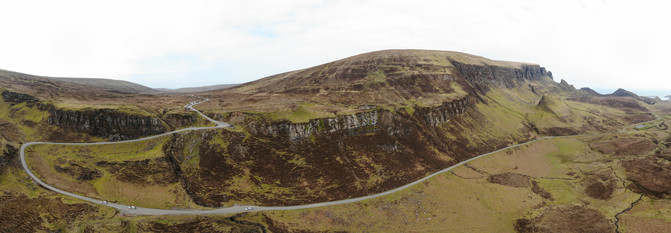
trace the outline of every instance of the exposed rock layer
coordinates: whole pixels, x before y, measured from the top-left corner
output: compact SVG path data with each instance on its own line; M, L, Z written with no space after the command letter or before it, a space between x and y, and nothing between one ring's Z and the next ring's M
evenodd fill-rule
M159 118L151 116L133 115L123 113L110 109L98 109L81 111L57 109L49 109L50 115L47 120L49 124L73 130L73 131L86 133L95 136L105 138L112 140L122 140L131 139L158 134L165 132L169 129Z
M502 87L511 88L517 86L519 82L526 80L539 80L546 75L552 78L552 73L545 70L545 68L538 65L521 65L521 68L517 68L497 66L466 64L455 61L450 61L454 66L468 82L470 82L477 89L484 91L488 90L493 87Z
M247 127L250 133L257 135L279 137L287 137L291 140L305 139L315 134L322 133L332 133L337 131L344 130L352 132L356 131L356 134L371 132L377 130L378 123L385 123L382 119L386 115L395 114L387 110L382 109L378 109L373 111L363 112L351 115L344 115L331 118L327 118L313 119L306 123L294 123L287 121L266 123L253 121L248 123ZM473 106L475 102L473 98L469 97L465 97L461 99L445 103L436 107L418 107L414 115L428 125L435 126L448 121L455 116L464 112ZM369 127L371 129L362 131L358 129Z
M4 90L1 94L2 98L7 102L14 104L16 104L26 102L37 102L38 100L37 98L27 94L12 92L13 91Z

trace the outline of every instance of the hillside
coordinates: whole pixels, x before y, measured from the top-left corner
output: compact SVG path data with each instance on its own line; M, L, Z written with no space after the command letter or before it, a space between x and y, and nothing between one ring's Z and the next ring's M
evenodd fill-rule
M236 86L240 84L218 84L220 85L215 85L196 87L188 87L173 89L161 88L155 89L163 92L172 93L178 93L182 94L191 93L195 93L213 91L231 88Z
M362 54L309 68L271 76L224 90L202 93L216 100L200 108L224 110L239 110L259 112L274 112L292 121L304 121L308 118L332 116L336 113L347 114L357 112L356 108L365 108L373 106L388 108L404 107L409 108L415 105L426 107L434 107L446 102L460 99L477 92L482 93L491 87L511 87L528 80L552 82L552 74L538 65L526 63L497 61L463 53L442 51L410 50L387 50Z
M86 92L99 92L104 89L103 93L108 92L123 94L156 94L158 91L142 85L126 81L109 79L89 78L68 78L52 77L38 76L11 71L4 70L0 70L0 82L11 81L5 85L19 84L17 85L55 85L55 84L68 86L62 90L66 92L77 90L80 90ZM87 91L86 88L92 89Z
M113 92L121 93L140 94L152 94L159 93L160 91L135 83L122 80L107 79L95 78L51 78L53 79L65 82L75 83L93 87L97 87L103 89Z
M79 98L94 97L108 98L112 99L121 96L121 95L100 88L74 83L61 81L56 79L26 74L4 70L0 70L0 87L10 89L27 94L34 95L44 98Z
M536 64L498 61L456 52L413 50L387 50L358 55L306 69L279 74L231 88L198 94L211 100L196 107L214 119L232 123L236 128L195 130L127 144L79 146L33 145L27 152L29 167L51 185L74 193L121 204L164 209L215 208L238 205L289 206L361 197L391 190L480 155L522 143L530 143L481 158L398 193L363 202L313 209L244 213L232 216L174 217L136 217L120 215L104 206L67 199L24 181L20 167L12 157L19 143L37 140L93 141L138 138L184 127L207 125L202 119L180 108L186 103L202 99L194 97L110 93L93 101L80 97L79 103L124 103L99 109L58 104L59 100L5 84L0 119L8 133L2 135L5 155L0 198L11 201L26 200L36 206L21 210L17 205L4 206L0 211L20 212L14 220L44 223L39 207L48 202L51 223L35 226L20 225L24 231L64 229L62 222L69 222L67 231L121 231L129 229L192 231L202 226L276 231L371 231L410 230L445 231L445 224L483 231L529 231L555 228L564 231L583 231L593 225L598 232L619 229L621 221L643 216L624 213L640 198L659 200L655 204L665 206L671 189L651 181L649 174L665 173L669 134L661 126L661 119L670 119L669 110L663 103L648 103L631 96L602 96L553 80L552 74ZM53 93L69 86L55 82ZM41 107L52 102L58 107L52 109ZM628 127L634 124L645 125L634 130ZM559 222L555 219L571 219L576 222ZM647 208L631 210L644 214ZM9 226L8 217L0 225ZM665 182L669 176L659 176Z

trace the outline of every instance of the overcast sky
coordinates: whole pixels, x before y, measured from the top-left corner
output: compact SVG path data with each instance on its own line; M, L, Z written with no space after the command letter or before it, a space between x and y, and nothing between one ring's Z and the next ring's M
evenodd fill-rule
M552 71L556 80L564 79L578 87L588 86L603 90L621 87L632 90L671 90L671 78L667 69L671 52L671 35L669 28L671 5L668 1L640 1L574 0L552 1L514 0L412 1L367 0L335 1L165 1L38 1L23 0L19 1L1 1L0 28L0 68L32 74L51 76L108 78L128 80L152 87L170 88L244 82L287 71L305 68L361 53L385 49L425 49L459 51L494 59L538 63Z

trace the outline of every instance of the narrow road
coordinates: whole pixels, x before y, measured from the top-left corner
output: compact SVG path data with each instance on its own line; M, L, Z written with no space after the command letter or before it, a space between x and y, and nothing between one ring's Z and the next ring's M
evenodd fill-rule
M83 143L66 143L44 142L29 142L22 145L20 149L20 159L24 170L34 181L43 187L58 193L82 200L115 208L125 213L135 215L195 215L218 214L226 214L257 211L282 210L294 210L352 203L375 198L398 192L425 181L437 175L442 174L476 159L491 155L509 149L533 143L538 141L556 138L588 136L597 134L587 134L563 136L549 136L510 146L494 151L470 158L454 165L397 188L380 193L355 198L325 202L302 205L290 206L257 206L241 205L223 208L205 210L185 209L158 209L138 207L134 209L130 209L128 205L112 203L105 203L101 200L87 197L61 190L47 184L38 178L29 168L25 159L25 149L32 145L42 144L63 145L93 145L116 144L132 142L136 142L187 131L232 127L230 124L213 120L194 108L192 106L198 104L206 101L188 103L185 107L198 113L208 120L216 124L214 127L194 127L186 128L148 137L137 139L123 141L105 142Z

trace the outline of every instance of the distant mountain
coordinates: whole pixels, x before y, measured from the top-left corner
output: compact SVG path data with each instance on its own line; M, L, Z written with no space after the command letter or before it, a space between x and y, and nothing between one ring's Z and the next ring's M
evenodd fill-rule
M431 105L436 105L448 100L459 99L476 91L481 92L494 87L512 87L525 80L551 80L552 74L537 64L516 62L498 61L464 53L448 51L416 50L382 50L358 55L304 69L278 74L240 85L226 90L209 92L212 96L219 97L220 101L232 101L231 106L238 104L246 106L263 105L275 108L281 105L291 105L291 103L305 101L317 103L329 103L345 106L374 105L395 106L413 103ZM237 96L232 99L226 96Z
M5 70L0 70L0 77L5 79L7 81L11 81L7 84L16 84L14 85L24 84L27 86L31 86L38 87L35 85L52 86L58 83L61 85L72 84L68 90L81 90L88 89L85 87L94 87L94 89L87 91L95 91L101 89L114 93L125 94L155 94L160 92L151 88L138 84L126 81L110 79L88 78L72 78L54 77L40 76Z
M584 87L578 90L578 91L581 95L588 96L601 96L603 95L599 93L588 87Z
M638 95L634 93L621 88L620 88L616 90L616 91L611 94L610 95L610 96L623 97L632 97L636 98L639 97Z
M658 99L640 96L634 93L621 88L620 88L613 92L613 93L608 95L608 96L619 97L631 97L638 100L642 101L649 104L653 104L659 101L658 100Z
M69 97L80 98L96 97L97 98L115 98L122 95L118 91L113 91L95 86L85 85L73 82L69 82L56 78L45 77L26 74L12 71L2 70L0 68L0 89L4 88L26 94L37 96L44 98Z
M190 87L174 89L162 88L157 88L156 90L169 93L195 93L200 92L213 91L225 89L234 87L239 85L241 84L218 84L220 85L215 85L196 87Z
M104 89L114 92L121 93L138 94L142 94L159 93L159 91L139 84L127 81L121 80L108 79L96 78L51 78L53 79L61 81L80 84L88 86L98 87Z

